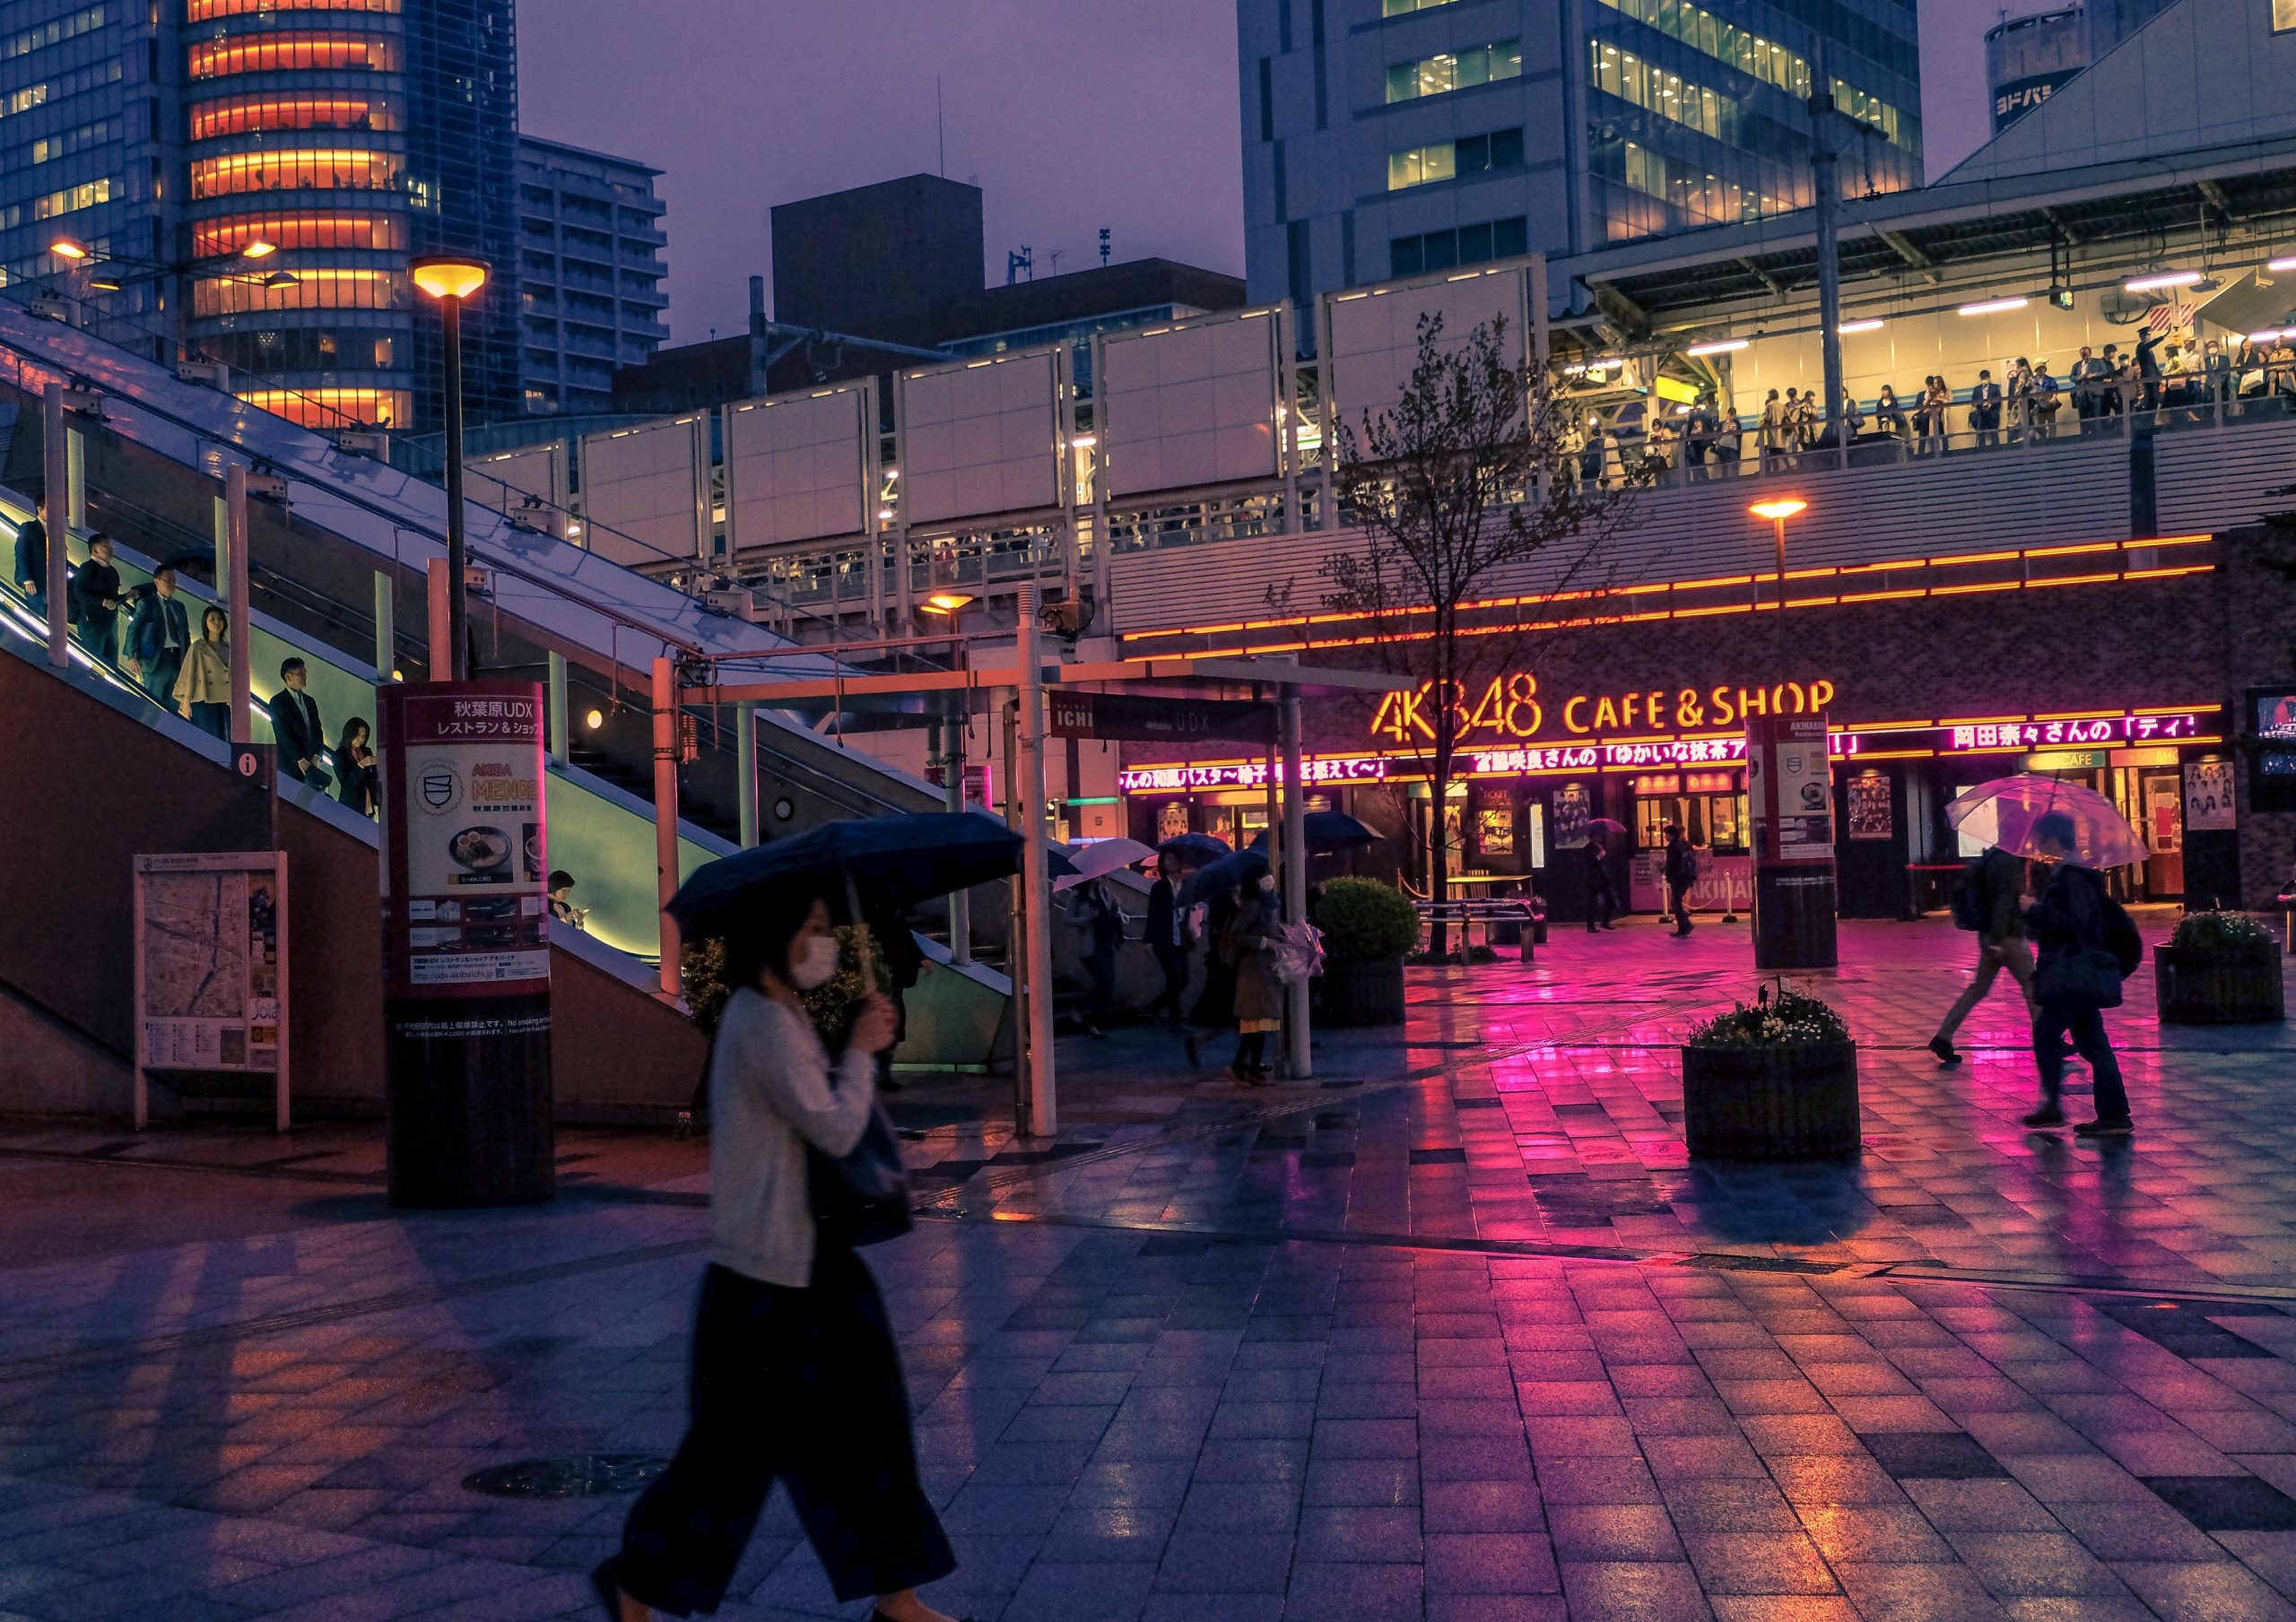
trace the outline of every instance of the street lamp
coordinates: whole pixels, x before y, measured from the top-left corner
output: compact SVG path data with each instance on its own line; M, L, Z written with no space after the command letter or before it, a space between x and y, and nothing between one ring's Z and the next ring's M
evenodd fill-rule
M959 694L959 702L967 707L943 719L943 768L944 774L944 808L951 812L963 811L970 702L966 695ZM920 605L924 612L946 617L952 642L951 668L961 671L966 667L966 655L961 630L961 614L977 598L971 594L945 590L931 593ZM952 960L961 966L971 961L969 895L957 890L947 898L948 929Z
M1786 497L1754 502L1748 509L1752 516L1770 521L1773 525L1778 608L1782 612L1786 605L1786 524L1787 520L1805 511L1808 504L1799 498Z
M50 241L48 250L85 277L79 298L84 302L86 292L117 293L132 283L169 280L246 282L269 291L299 284L300 279L290 271L275 270L265 275L202 267L211 264L259 261L278 251L276 244L259 239L249 239L235 255L207 260L163 260L109 253L100 254L86 240L61 235ZM180 360L190 360L192 351L187 334L188 293L179 290L175 304L175 344ZM132 268L133 274L122 273L122 266Z
M460 327L462 305L485 285L490 271L484 261L468 256L436 255L413 258L408 268L416 289L439 301L443 318L446 470L448 507L448 643L445 679L459 681L465 677L465 589L466 549L463 490L463 414ZM439 679L439 668L434 655L431 679Z

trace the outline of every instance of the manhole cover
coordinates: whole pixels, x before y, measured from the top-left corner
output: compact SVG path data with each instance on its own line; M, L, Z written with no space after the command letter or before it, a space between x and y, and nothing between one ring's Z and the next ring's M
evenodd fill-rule
M465 1488L494 1496L530 1499L561 1499L636 1492L664 1472L669 1461L665 1456L642 1453L600 1453L519 1462L476 1472L464 1479Z

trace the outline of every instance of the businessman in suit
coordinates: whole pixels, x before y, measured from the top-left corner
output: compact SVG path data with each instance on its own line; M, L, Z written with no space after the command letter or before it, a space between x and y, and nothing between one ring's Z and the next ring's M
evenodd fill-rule
M37 516L18 526L13 577L17 591L24 597L32 613L44 618L47 613L47 570L48 540L45 521L48 504L43 496L37 504Z
M283 686L271 698L270 706L279 769L284 776L324 788L332 781L320 764L326 746L324 727L315 702L307 692L308 672L303 659L290 657L279 667Z
M174 706L173 690L190 639L187 609L177 590L177 572L171 565L161 565L153 574L151 590L140 598L129 625L126 664L128 670L139 677L147 693L172 712Z
M100 663L117 664L118 646L118 612L125 603L121 580L113 563L114 549L110 537L98 534L91 538L89 558L71 577L68 587L72 619L83 643Z

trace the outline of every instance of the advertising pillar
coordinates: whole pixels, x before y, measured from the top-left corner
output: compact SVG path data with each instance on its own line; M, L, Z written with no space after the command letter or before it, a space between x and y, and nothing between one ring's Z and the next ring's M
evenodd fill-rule
M378 692L382 794L388 1178L392 1203L409 1207L476 1207L547 1201L554 1186L543 689L534 682L483 680L387 686Z
M1753 826L1755 960L1758 970L1820 969L1838 967L1835 854L1826 715L1749 716L1747 750L1749 808Z

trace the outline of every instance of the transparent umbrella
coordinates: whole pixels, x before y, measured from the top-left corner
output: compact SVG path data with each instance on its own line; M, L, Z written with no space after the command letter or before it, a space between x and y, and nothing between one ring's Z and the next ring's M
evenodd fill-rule
M2142 862L2151 854L2147 846L2108 798L2085 785L2050 776L2027 774L1989 781L1964 792L1946 807L1947 822L1965 837L2024 857L2040 854L2034 830L2041 818L2055 812L2069 820L2074 831L2072 861L2099 870Z

